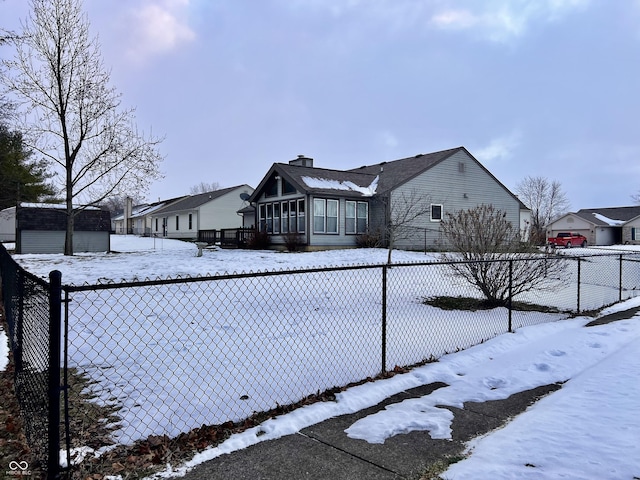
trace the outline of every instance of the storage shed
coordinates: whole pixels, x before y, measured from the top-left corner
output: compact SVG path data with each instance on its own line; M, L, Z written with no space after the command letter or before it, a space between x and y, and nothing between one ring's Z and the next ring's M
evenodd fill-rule
M16 249L16 254L39 253L64 253L66 222L67 217L65 206L58 204L22 204L14 208ZM73 246L74 252L97 252L110 251L110 211L89 207L77 212L74 223L74 231Z

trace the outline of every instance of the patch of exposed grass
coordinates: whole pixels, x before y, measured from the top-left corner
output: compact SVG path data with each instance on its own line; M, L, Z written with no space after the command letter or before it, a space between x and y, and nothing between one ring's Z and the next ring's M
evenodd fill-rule
M466 458L464 455L452 455L439 460L429 465L425 472L424 472L420 478L420 480L441 480L442 477L440 475L447 470L449 466L462 460Z
M459 297L445 296L439 296L435 297L427 297L423 298L423 303L432 306L445 310L461 310L470 311L487 310L499 307L506 307L507 305L502 303L498 303L484 299L458 296ZM562 313L558 308L524 302L516 301L512 303L512 309L519 311L532 311L548 313Z
M91 387L95 382L90 380L76 369L72 368L68 369L67 388L69 403L69 426L72 448L86 446L94 449L113 444L111 433L115 430L120 419L117 415L118 407L111 405L101 405L95 401L96 397L92 392ZM61 413L61 422L64 422L64 404ZM60 431L64 431L64 423L62 423Z

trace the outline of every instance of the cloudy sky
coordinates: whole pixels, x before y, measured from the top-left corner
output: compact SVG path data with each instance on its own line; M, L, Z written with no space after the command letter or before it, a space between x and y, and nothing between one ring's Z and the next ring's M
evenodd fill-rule
M105 63L110 67L112 84L122 93L124 105L136 107L137 127L166 137L161 146L165 178L152 186L149 199L166 198L189 193L190 187L202 181L218 183L223 187L247 183L255 188L273 162L286 162L301 153L314 158L316 167L345 169L463 145L512 191L525 176L541 176L561 182L573 209L633 205L632 195L640 192L640 59L640 0L84 0L94 34L99 36ZM13 29L26 14L26 0L0 1L0 24Z

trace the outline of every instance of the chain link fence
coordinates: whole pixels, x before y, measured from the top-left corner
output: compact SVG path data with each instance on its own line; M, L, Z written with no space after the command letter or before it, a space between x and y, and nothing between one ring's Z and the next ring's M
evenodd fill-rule
M242 421L250 416L297 402L307 396L371 378L390 370L435 360L446 353L458 351L521 327L563 319L573 314L589 312L638 295L640 284L640 254L605 254L601 255L536 257L535 261L562 262L563 268L550 289L534 289L509 298L503 307L481 308L481 294L466 281L453 274L452 263L422 263L355 266L84 285L61 285L61 294L50 294L62 302L63 383L66 397L72 377L88 401L101 407L93 418L83 417L80 427L68 428L74 414L65 408L68 446L85 446L90 437L94 448L113 443L127 445L155 436L175 437L198 427ZM2 280L10 337L16 363L22 373L16 385L25 412L35 412L30 438L35 446L48 441L46 424L47 400L61 391L46 373L50 362L49 285L22 272L17 273L3 263ZM61 306L51 308L54 319ZM532 262L522 257L509 262ZM103 432L95 435L97 424Z
M51 315L52 288L50 284L25 271L15 263L2 244L0 244L0 277L2 281L2 298L5 316L9 345L13 356L14 386L24 424L25 434L31 450L32 463L28 465L29 475L44 476L48 472L54 478L59 472L59 458L60 442L59 429L60 407L60 312L59 307L60 289L57 294L58 304L57 315Z
M555 290L525 292L512 300L521 306L471 310L445 309L430 305L430 299L445 297L460 299L480 296L469 284L452 275L450 265L437 263L360 266L95 285L62 286L68 297L68 364L93 381L91 389L97 401L117 409L118 420L112 425L115 442L129 444L153 435L175 436L196 427L239 421L254 414L299 401L308 395L367 379L388 370L437 359L445 353L458 351L519 327L566 318L569 314L597 309L636 295L640 282L640 257L633 255L603 255L584 257L549 257L549 261L565 263L565 278L559 279Z

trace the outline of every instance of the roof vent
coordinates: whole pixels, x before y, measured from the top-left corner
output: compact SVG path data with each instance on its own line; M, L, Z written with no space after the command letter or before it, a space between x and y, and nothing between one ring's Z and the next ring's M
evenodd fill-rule
M295 166L312 167L313 167L313 158L307 157L304 155L298 155L297 158L289 161L289 165Z

